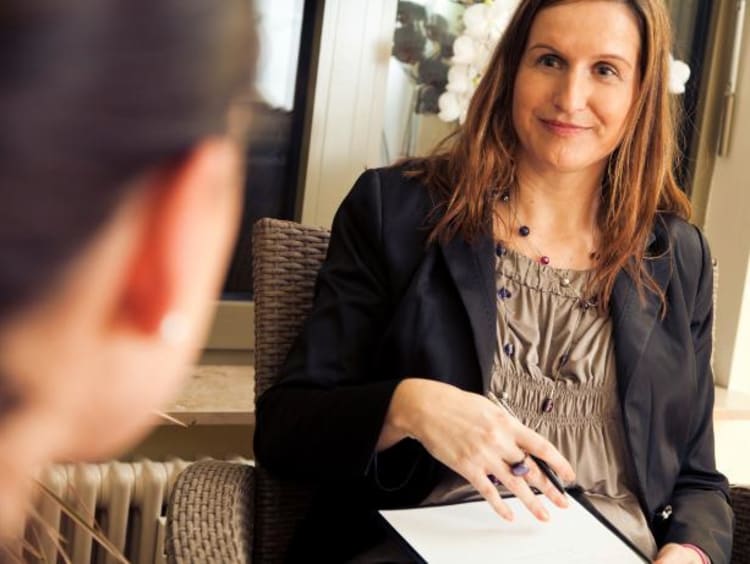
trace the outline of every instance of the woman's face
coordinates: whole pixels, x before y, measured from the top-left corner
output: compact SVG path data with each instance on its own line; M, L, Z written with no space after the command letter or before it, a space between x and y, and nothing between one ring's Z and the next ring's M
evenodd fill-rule
M594 167L603 170L609 156L621 142L627 118L636 95L640 78L639 65L641 45L638 21L631 8L623 3L604 0L586 0L555 5L539 12L533 22L515 81L513 100L513 124L520 142L519 160L539 171L571 172L588 170Z

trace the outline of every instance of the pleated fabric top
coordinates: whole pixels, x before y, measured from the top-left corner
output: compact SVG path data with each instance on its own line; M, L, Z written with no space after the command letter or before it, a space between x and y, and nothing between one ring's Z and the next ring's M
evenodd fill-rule
M522 422L552 442L569 461L576 472L576 480L592 504L649 557L655 557L657 548L635 494L635 477L623 427L617 391L615 358L611 318L602 315L593 307L581 308L590 271L564 270L541 264L511 249L503 249L498 255L496 265L497 315L497 346L490 389L497 397L504 397ZM422 504L427 505L480 499L473 487L455 473L446 471L439 484ZM546 398L552 398L554 407L546 413L542 408ZM562 367L554 381L558 365Z

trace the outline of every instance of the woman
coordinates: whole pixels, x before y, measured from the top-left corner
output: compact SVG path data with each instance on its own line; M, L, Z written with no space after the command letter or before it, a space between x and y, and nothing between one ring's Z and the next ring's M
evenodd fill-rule
M453 502L483 496L503 518L513 518L494 485L498 481L543 521L549 515L530 489L533 485L561 507L565 502L526 454L544 458L563 479L579 483L592 503L657 563L729 561L732 524L726 480L715 468L713 451L711 349L712 289L710 254L701 233L686 222L690 205L673 178L675 128L667 88L670 39L668 15L660 0L522 0L472 100L466 122L451 144L430 158L363 174L335 217L328 257L320 272L313 312L286 363L284 380L259 398L255 448L259 461L280 475L312 480L321 492L308 521L300 530L292 555L328 553L328 562L359 556L361 562L392 558L367 522L369 508ZM502 396L520 416L521 424L492 399Z
M0 368L0 545L20 532L33 486L33 475L48 462L106 458L138 439L154 421L154 410L173 397L202 342L233 238L241 198L238 142L227 135L228 103L248 86L253 61L250 16L243 1L219 2L167 0L151 3L104 0L4 0L0 16Z

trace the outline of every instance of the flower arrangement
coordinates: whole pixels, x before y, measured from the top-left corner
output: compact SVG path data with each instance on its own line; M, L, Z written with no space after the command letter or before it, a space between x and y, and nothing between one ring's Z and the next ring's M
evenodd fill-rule
M449 32L448 21L442 16L415 2L400 0L398 4L397 23L393 39L392 56L402 64L404 70L416 86L415 95L416 101L414 111L418 114L438 114L438 98L445 90L449 65L453 52L453 44L456 37Z
M445 92L438 98L439 118L446 122L458 121L464 123L470 101L479 82L485 71L495 47L502 36L519 3L519 0L487 0L468 6L463 15L464 33L457 37L453 45L453 57L449 67ZM685 90L685 84L690 76L690 67L682 61L670 57L669 89L671 93L682 94Z

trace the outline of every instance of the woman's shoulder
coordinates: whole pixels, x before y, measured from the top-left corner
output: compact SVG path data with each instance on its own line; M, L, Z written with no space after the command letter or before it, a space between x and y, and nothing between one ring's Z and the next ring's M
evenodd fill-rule
M430 191L420 178L414 175L408 163L404 163L386 167L372 168L363 171L341 205L341 210L355 211L357 215L365 214L371 218L376 218L382 226L399 227L409 229L424 226L434 206Z
M708 252L708 246L705 236L699 227L687 220L671 213L661 213L657 215L655 231L656 238L662 238L675 253L681 257L694 256L700 260L704 254Z
M688 221L674 214L663 213L658 215L655 230L656 238L663 241L664 248L670 255L677 274L684 279L702 278L706 269L710 269L711 259L710 249L706 238L700 228Z
M433 207L428 190L420 180L408 174L409 168L402 166L367 169L361 174L339 208L334 221L331 241L333 246L341 244L350 248L368 249L370 260L378 259L394 288L401 288L407 283L412 273L424 258L428 247L427 240L430 232L429 223Z
M351 191L365 197L364 192L375 192L377 196L389 200L395 200L402 203L406 200L430 200L429 191L419 176L409 162L405 162L388 166L365 169L360 175Z

